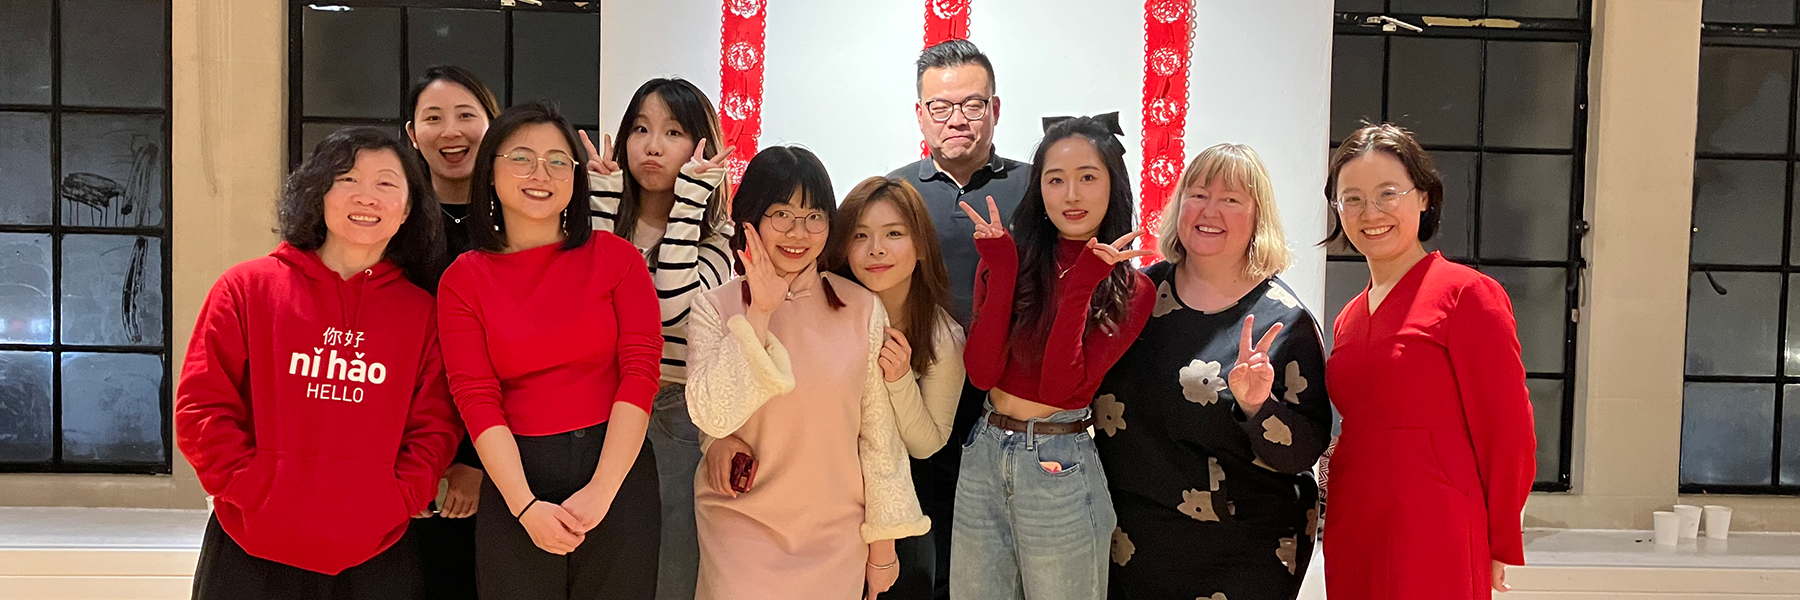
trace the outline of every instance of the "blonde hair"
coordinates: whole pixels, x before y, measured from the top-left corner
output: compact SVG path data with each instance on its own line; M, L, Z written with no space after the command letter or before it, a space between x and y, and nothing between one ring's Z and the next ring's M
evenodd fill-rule
M1188 188L1198 182L1209 185L1221 182L1249 192L1256 205L1255 226L1247 250L1245 275L1257 280L1266 279L1280 273L1291 265L1291 257L1282 226L1273 188L1265 166L1253 149L1242 144L1222 143L1205 149L1188 164L1163 211L1157 231L1159 250L1165 260L1178 265L1185 257L1185 251L1180 244L1178 229L1182 211L1182 200Z

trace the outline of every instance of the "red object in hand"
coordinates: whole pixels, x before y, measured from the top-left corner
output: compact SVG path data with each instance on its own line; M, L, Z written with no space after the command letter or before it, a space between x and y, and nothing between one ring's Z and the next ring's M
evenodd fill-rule
M740 452L735 454L732 460L730 483L733 490L741 494L749 492L752 486L757 465L755 459L748 454Z

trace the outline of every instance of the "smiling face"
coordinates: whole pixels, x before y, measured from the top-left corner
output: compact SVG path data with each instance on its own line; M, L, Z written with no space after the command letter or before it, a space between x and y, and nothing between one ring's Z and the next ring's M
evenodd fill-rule
M420 94L415 112L407 127L408 136L424 157L434 178L456 181L466 181L470 177L475 161L473 155L489 125L489 119L476 96L463 86L449 80L438 80L428 85Z
M760 257L753 257L753 261L768 257L777 272L785 275L802 271L814 264L824 247L829 234L829 217L819 209L803 207L804 199L802 192L796 189L787 201L770 204L756 228L764 243ZM809 223L821 230L815 233L809 229ZM824 223L824 228L812 223Z
M910 230L903 215L891 201L880 200L869 203L862 213L850 240L847 250L849 264L858 281L871 291L879 293L902 286L908 285L918 266L918 253Z
M999 100L993 96L988 72L978 64L964 64L955 66L928 68L920 79L920 96L915 109L921 132L934 156L946 160L985 159L999 115ZM985 117L970 121L958 107L946 122L936 122L924 106L934 102L960 103L989 98Z
M1240 185L1221 177L1209 182L1196 180L1184 191L1177 234L1183 250L1188 257L1230 256L1247 261L1248 247L1255 234L1257 207L1254 195Z
M495 192L501 203L505 222L516 223L521 219L530 221L557 220L572 198L574 170L579 169L567 139L559 128L549 123L534 123L523 126L497 146L499 156L495 157L493 179ZM525 168L512 166L508 156L530 157L529 175L524 178L516 174ZM559 170L567 175L553 177L553 171Z
M1045 163L1040 182L1046 213L1063 239L1088 240L1096 235L1106 214L1110 195L1110 175L1098 150L1092 142L1082 136L1073 136L1056 141L1045 153ZM1101 240L1109 243L1113 240Z
M384 249L406 219L409 211L409 188L400 157L390 149L360 150L350 170L337 176L323 198L324 217L327 230L326 244L341 244L351 247Z
M680 167L693 153L697 141L693 133L686 131L658 93L652 93L645 96L625 142L628 166L633 179L646 191L661 192L672 190Z
M1350 208L1340 210L1339 215L1343 228L1354 247L1372 262L1399 257L1420 246L1419 232L1422 213L1429 205L1425 191L1417 189L1404 164L1392 154L1377 151L1367 153L1344 164L1338 173L1336 194L1339 199L1363 199L1361 210ZM1398 194L1394 207L1387 211L1378 210L1375 204L1385 194Z

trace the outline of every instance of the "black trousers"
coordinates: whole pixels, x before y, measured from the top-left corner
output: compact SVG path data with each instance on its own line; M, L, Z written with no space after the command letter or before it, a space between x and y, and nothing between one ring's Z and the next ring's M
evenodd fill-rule
M661 535L659 487L653 448L645 442L634 465L626 476L606 516L573 553L560 556L540 550L514 516L490 477L484 484L476 521L477 584L483 600L565 600L570 599L653 600L655 596ZM595 472L607 428L603 424L551 436L515 436L525 476L534 495L543 502L560 503L587 484Z
M193 585L193 600L417 600L425 598L420 560L414 539L409 535L378 555L337 575L327 575L252 556L226 534L215 518L210 519L205 531Z
M476 586L475 535L476 517L455 519L438 516L412 520L408 536L416 538L422 563L426 597L432 600L473 600L477 599Z

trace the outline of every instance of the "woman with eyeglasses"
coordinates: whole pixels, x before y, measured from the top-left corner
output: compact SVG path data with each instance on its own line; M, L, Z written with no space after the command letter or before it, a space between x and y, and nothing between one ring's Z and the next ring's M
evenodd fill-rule
M878 296L842 277L818 269L836 209L828 175L816 156L803 149L780 146L763 150L748 164L731 211L738 228L732 242L740 277L697 297L690 320L689 412L701 433L705 457L695 479L700 556L698 600L873 599L892 585L899 572L893 540L922 534L930 527L914 495L906 454L880 361L889 318Z
M1342 431L1331 460L1331 493L1324 545L1327 592L1333 600L1483 599L1506 589L1505 565L1523 565L1521 513L1535 475L1535 440L1532 414L1511 305L1505 290L1494 279L1423 248L1439 228L1444 186L1431 158L1405 129L1384 123L1365 127L1348 136L1331 158L1325 190L1334 217L1327 243L1347 239L1367 260L1371 283L1339 315L1325 377L1334 403L1343 416Z
M532 102L510 108L495 119L480 146L471 183L471 251L460 256L443 275L439 291L443 351L452 394L488 474L477 515L477 579L481 598L492 600L594 598L650 600L655 594L660 533L660 507L654 454L645 439L661 353L661 325L654 288L642 257L630 243L609 233L592 231L579 142L572 127L550 104Z

